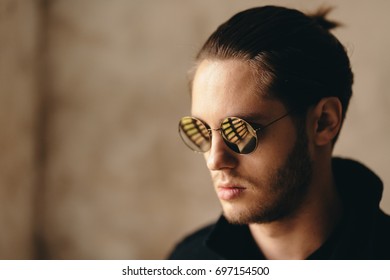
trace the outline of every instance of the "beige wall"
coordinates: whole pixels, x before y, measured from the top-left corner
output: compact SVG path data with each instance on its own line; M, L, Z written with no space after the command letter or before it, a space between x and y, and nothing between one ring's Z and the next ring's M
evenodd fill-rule
M33 205L34 195L34 189L36 181L37 159L36 149L37 109L39 94L37 89L38 49L38 12L36 3L32 1L25 1L1 0L0 5L0 140L0 259L28 259L33 257L33 250L32 243L33 235L34 209Z
M180 0L150 1L102 0L10 1L0 0L0 108L2 131L0 142L1 157L0 190L0 258L22 258L37 257L61 259L119 259L164 258L177 240L186 233L215 219L220 212L202 156L194 155L183 146L177 135L177 120L183 115L189 113L189 99L186 81L186 73L197 50L209 34L223 21L240 10L258 5L273 3L309 10L319 6L324 1L184 1ZM389 184L390 149L389 112L390 101L386 84L389 78L390 59L388 53L390 43L388 10L390 6L388 1L344 1L329 1L338 7L330 16L346 24L335 33L349 50L355 75L354 96L342 134L336 149L337 154L358 159L370 166ZM390 191L386 189L382 207L390 213ZM39 143L44 146L43 166L37 156ZM38 57L44 64L37 77ZM40 111L36 113L37 103L43 95ZM33 222L39 242L33 240ZM36 51L39 44L44 44L43 53ZM38 254L33 255L33 245L38 245ZM40 22L43 36L36 30ZM35 206L31 203L36 196ZM40 82L38 92L36 82Z

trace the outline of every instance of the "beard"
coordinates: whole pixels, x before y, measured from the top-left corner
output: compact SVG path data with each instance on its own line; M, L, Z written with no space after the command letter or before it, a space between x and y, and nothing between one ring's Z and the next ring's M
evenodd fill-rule
M297 133L298 137L294 146L283 165L277 169L268 177L266 190L269 192L263 197L262 201L257 202L253 205L244 206L240 211L224 211L224 216L231 224L270 223L293 215L302 206L308 192L309 186L312 176L312 164L309 153L307 136L304 128L298 125Z

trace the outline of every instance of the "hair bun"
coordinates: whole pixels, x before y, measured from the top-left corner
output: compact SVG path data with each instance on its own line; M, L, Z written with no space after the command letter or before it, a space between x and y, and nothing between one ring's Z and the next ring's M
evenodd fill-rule
M309 13L308 16L313 19L314 22L323 28L329 31L342 25L339 22L331 20L326 19L326 17L333 9L333 7L320 7L318 10L313 13Z

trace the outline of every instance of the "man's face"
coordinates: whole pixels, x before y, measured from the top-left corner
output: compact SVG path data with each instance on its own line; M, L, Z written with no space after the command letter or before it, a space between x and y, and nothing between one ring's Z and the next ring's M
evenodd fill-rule
M307 140L304 128L298 131L289 115L258 133L258 148L253 152L246 155L236 154L227 147L219 133L212 131L212 143L211 148L205 155L207 166L210 171L215 190L221 203L225 217L231 222L240 224L269 222L277 220L287 216L297 210L306 195L311 176L311 164L307 146ZM204 121L212 128L219 128L221 122L224 118L235 116L256 124L265 125L286 113L286 107L279 101L265 97L259 94L252 70L246 62L235 60L205 60L200 63L194 78L192 92L192 115Z

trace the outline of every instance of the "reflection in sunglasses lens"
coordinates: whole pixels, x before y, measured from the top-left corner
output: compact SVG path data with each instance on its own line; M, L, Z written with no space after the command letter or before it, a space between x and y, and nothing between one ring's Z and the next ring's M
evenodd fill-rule
M220 132L226 145L235 152L241 154L248 154L255 150L257 145L257 140L256 131L244 120L234 117L227 118L221 123ZM179 132L182 139L187 146L194 151L199 152L207 152L211 147L211 135L206 125L201 121L192 117L183 117L179 124Z
M206 126L199 120L189 117L185 117L180 121L179 128L179 132L182 139L187 146L193 150L199 152L206 152L210 147L210 136Z

